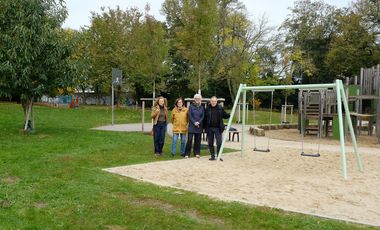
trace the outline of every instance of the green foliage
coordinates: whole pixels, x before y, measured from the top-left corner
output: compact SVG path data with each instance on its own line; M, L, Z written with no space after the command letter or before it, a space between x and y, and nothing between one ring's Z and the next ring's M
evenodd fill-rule
M19 96L24 101L39 97L50 92L54 89L60 87L64 87L70 83L70 70L67 64L67 58L70 54L70 46L65 42L64 35L60 27L66 16L66 11L61 1L43 0L45 1L33 0L28 1L18 0L3 0L0 4L0 73L2 80L0 92L6 94L5 96Z
M136 40L134 58L138 59L138 64L136 70L142 76L135 81L140 85L144 86L145 92L153 91L153 97L155 97L156 85L157 78L163 76L167 72L168 60L168 42L166 38L166 32L164 29L164 24L158 21L146 11L145 15L144 20L139 27L137 27L133 34L133 35ZM161 91L165 89L165 84L158 84L158 89Z
M141 24L142 13L135 9L122 10L118 7L115 9L109 9L102 8L102 13L92 13L91 20L91 26L84 31L89 40L90 62L91 79L90 82L92 89L98 94L108 94L111 90L111 72L112 68L118 68L122 70L124 78L130 78L137 75L133 73L139 68L136 66L139 61L134 58L134 51L136 48L135 38L132 32L135 28ZM127 80L129 81L125 81L130 87L133 86L133 81Z
M176 29L176 41L175 46L183 56L187 60L190 62L194 69L193 75L198 77L190 81L191 86L200 90L202 85L207 84L207 63L211 61L211 59L215 45L214 38L217 26L218 14L216 0L184 0L180 3L183 5L181 15L183 24Z
M289 45L285 48L289 54L288 57L292 62L292 66L291 75L298 77L305 77L305 82L311 81L312 82L331 82L336 76L330 76L325 64L325 58L327 54L329 45L333 35L336 30L336 20L335 16L339 11L334 7L322 1L299 0L295 2L295 6L291 9L291 13L285 21L282 26L286 34L286 43Z
M380 57L379 47L374 42L377 38L362 25L362 20L359 14L350 14L348 15L344 15L339 17L338 33L333 37L328 54L326 58L326 64L333 76L337 76L341 74L346 77L352 77L358 74L361 67L372 66L378 64Z

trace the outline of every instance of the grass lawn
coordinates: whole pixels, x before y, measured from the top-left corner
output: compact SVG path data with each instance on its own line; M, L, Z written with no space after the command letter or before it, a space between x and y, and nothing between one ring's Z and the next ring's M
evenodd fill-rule
M89 130L93 127L110 123L111 113L110 109L103 107L82 107L77 110L70 110L62 108L35 107L37 132L25 136L18 131L22 128L23 113L20 105L0 103L0 229L172 229L366 229L366 226L357 225L286 212L279 210L245 205L235 202L229 203L215 200L193 193L140 182L101 171L102 168L156 161L152 153L153 145L151 136L138 133L124 133ZM140 122L140 111L117 109L116 123ZM169 153L169 139L163 152ZM161 160L171 160L167 153ZM189 172L189 176L194 176L193 172ZM204 149L203 154L207 154Z

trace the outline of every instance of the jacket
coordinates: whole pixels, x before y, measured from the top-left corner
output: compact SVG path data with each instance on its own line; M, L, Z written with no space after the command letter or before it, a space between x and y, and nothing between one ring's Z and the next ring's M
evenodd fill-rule
M159 117L160 111L160 110L161 109L157 108L158 102L158 100L156 100L152 108L151 117L153 120L153 124L156 125ZM165 117L166 121L168 121L168 115L167 100L165 99L164 109Z
M184 107L180 110L176 107L172 110L171 121L173 125L173 133L187 133L188 123L189 123L188 118L188 109L185 107Z
M225 128L225 126L223 120L223 119L227 119L231 116L229 114L225 112L222 106L216 104L218 112L218 117L212 119L216 119L219 120L219 126L220 132L223 132ZM206 109L205 113L206 113L204 121L204 128L205 128L207 132L207 130L211 123L211 105L209 104Z
M189 113L189 119L188 132L191 133L202 133L203 129L203 125L204 113L205 115L204 109L202 105L196 106L195 104L191 104L193 105L190 105L188 115ZM194 122L199 122L199 126L197 127L195 126Z

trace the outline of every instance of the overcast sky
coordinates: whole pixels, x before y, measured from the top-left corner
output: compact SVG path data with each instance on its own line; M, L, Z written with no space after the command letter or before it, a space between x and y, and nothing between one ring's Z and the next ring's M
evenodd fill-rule
M144 7L146 3L150 4L151 9L150 13L154 15L159 20L163 21L166 19L160 13L161 6L164 0L92 0L66 0L69 15L63 26L66 28L78 29L82 26L89 25L90 21L89 19L91 11L100 12L100 7L104 6L114 8L118 5L123 9L133 7L137 7L142 11L144 11ZM269 20L270 25L279 26L283 21L289 12L288 8L293 6L294 0L241 0L245 5L251 18L251 19L258 18L265 14ZM351 0L325 0L326 3L340 7L349 6Z

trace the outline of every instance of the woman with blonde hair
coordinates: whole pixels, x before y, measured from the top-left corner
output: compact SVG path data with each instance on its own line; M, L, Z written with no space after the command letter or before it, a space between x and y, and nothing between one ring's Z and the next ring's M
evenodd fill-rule
M151 116L153 120L153 128L154 144L154 148L155 156L161 156L164 144L167 125L168 118L168 114L167 101L164 97L161 96L156 99L152 108Z
M181 141L181 145L180 150L181 156L184 156L185 154L186 135L188 126L188 110L184 105L184 101L182 98L178 98L175 102L175 106L173 110L172 109L172 114L171 119L173 127L172 151L172 153L173 158L176 152L176 145L179 137Z

